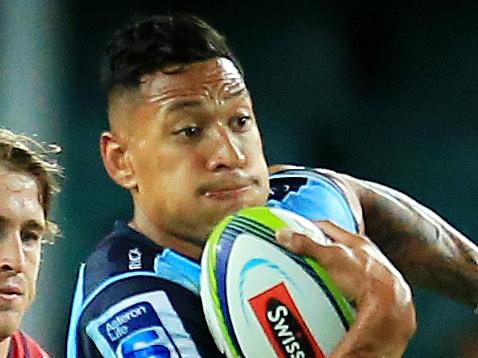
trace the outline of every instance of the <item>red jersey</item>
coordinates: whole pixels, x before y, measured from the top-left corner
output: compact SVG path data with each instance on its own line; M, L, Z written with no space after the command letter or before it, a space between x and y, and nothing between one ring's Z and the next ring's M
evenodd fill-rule
M33 339L29 337L24 333L20 331L16 331L10 338L10 346L9 351L8 358L51 358Z

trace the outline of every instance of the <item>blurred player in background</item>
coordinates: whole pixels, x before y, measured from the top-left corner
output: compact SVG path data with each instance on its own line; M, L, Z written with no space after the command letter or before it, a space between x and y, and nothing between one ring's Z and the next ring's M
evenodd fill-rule
M23 358L49 357L35 341L19 330L22 319L35 297L36 287L41 261L41 251L43 243L52 241L57 232L57 227L49 218L52 196L58 189L55 177L60 174L60 168L55 162L49 159L48 155L60 150L53 146L44 147L28 137L15 134L5 129L0 129L0 357Z
M250 95L245 84L241 65L226 44L223 36L202 20L192 16L159 16L145 19L129 25L116 33L108 45L101 78L108 94L108 113L110 129L101 135L101 155L108 174L116 183L130 192L134 206L133 218L128 222L118 221L110 235L104 239L81 267L71 312L67 357L203 356L210 357L220 356L207 329L198 295L199 259L206 237L215 224L225 216L244 207L269 204L294 210L313 220L329 220L340 226L329 223L318 224L335 242L329 247L320 247L299 234L285 231L278 234L278 240L292 251L317 257L358 310L357 321L334 352L334 357L355 356L401 357L415 328L415 315L408 285L377 248L365 235L373 239L411 281L471 304L478 301L477 249L473 244L435 215L409 198L388 188L329 171L280 166L271 167L272 176L270 180Z

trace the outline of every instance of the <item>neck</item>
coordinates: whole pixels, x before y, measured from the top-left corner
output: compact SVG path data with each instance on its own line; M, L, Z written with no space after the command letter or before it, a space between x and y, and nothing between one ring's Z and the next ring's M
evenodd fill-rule
M0 341L0 358L7 358L9 352L10 344L10 337L7 337Z
M129 224L130 227L141 233L162 247L170 248L188 257L199 260L201 255L204 243L198 240L183 238L177 236L160 230L143 215L136 211L133 219Z

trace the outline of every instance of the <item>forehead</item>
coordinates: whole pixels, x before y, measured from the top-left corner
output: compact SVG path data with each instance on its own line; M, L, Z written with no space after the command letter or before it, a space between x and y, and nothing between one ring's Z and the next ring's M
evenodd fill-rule
M236 95L245 91L246 87L242 76L231 60L224 58L215 58L209 60L182 66L171 66L153 74L144 76L141 80L140 90L143 97L150 103L159 103L163 104L176 99L192 98L215 99L223 100Z
M13 220L43 220L43 210L39 202L38 191L38 187L34 178L26 174L13 171L0 166L0 215Z

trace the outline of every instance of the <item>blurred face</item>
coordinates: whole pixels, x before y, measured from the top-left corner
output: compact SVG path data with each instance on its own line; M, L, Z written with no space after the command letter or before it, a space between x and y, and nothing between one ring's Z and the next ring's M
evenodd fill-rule
M35 297L36 285L40 264L41 244L40 239L45 231L45 220L42 207L38 200L38 188L36 182L31 176L6 169L0 165L0 339L6 338L19 328L23 315Z
M242 77L231 61L220 58L192 64L175 73L158 72L143 78L139 103L129 114L128 120L127 157L133 167L136 183L133 193L135 204L135 216L143 216L160 231L182 238L202 242L215 224L226 215L245 207L265 204L269 190L267 168L260 135L254 114L251 100Z

